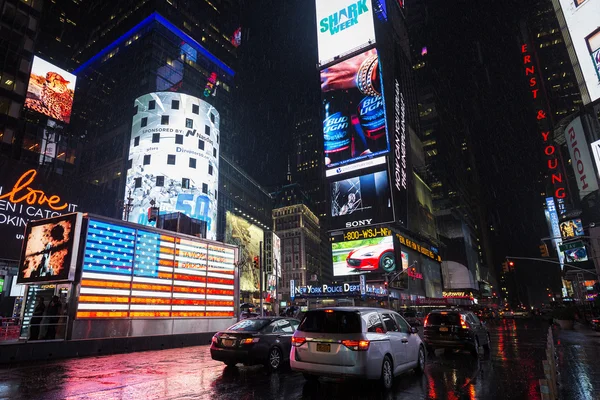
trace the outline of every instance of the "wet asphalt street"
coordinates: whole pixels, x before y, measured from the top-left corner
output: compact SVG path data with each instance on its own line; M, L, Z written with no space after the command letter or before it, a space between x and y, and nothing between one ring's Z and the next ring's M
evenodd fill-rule
M383 394L377 385L356 380L352 381L321 380L318 384L307 384L301 374L289 372L270 374L261 367L247 367L227 368L221 363L211 360L208 346L194 347L41 363L2 369L0 376L0 399L28 399L220 399L244 400L249 399L459 399L540 399L538 381L542 375L542 367L548 323L540 320L501 320L488 324L492 340L492 349L489 355L481 354L478 361L467 353L448 353L438 350L436 356L428 358L424 375L408 373L397 378L392 393ZM584 396L568 397L575 399L587 399L584 389Z

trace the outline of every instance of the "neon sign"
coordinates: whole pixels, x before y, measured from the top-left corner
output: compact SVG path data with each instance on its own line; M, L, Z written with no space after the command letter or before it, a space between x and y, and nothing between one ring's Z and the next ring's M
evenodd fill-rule
M32 169L25 172L17 181L10 192L0 196L0 200L7 199L11 202L16 204L24 202L30 205L36 204L41 206L46 205L53 210L58 211L64 210L68 207L68 203L60 204L63 203L60 197L56 195L47 196L45 192L41 190L32 189L30 186L34 181L37 174L36 170Z
M521 49L523 56L523 62L525 69L525 74L528 79L529 88L536 107L536 119L540 128L544 146L544 153L546 157L548 167L550 174L551 182L554 186L554 197L558 199L564 199L566 196L566 188L563 179L564 175L561 167L559 169L559 156L555 144L550 136L551 132L550 127L551 123L549 119L548 113L542 104L539 94L540 87L538 81L538 77L536 73L536 66L530 53L529 53L527 44L523 44Z
M204 94L205 97L208 97L215 94L215 88L217 81L217 74L214 72L212 72L209 77L207 83L205 87Z

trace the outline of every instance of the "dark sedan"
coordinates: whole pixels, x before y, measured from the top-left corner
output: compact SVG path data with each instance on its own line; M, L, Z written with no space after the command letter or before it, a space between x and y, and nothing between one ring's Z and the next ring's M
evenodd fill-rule
M228 330L216 333L213 337L210 350L212 359L223 362L229 366L234 366L239 363L246 365L264 364L266 368L276 371L289 364L289 356L291 348L291 337L301 321L292 318L272 317L247 318L231 326Z

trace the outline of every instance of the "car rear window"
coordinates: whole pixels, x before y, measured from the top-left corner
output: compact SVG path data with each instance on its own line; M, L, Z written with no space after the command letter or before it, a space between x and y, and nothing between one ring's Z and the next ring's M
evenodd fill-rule
M228 330L235 331L259 331L271 322L271 320L265 319L245 319L230 327Z
M319 310L307 312L298 329L299 331L321 333L338 333L342 334L351 333L358 333L362 332L362 328L360 315L358 312L346 311L332 311Z
M427 318L427 324L430 325L460 325L460 318L458 314L452 313L445 314L437 313L431 313Z

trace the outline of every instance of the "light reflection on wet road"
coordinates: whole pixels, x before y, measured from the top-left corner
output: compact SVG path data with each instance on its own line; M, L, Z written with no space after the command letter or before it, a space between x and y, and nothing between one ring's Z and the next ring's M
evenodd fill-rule
M542 374L547 322L532 320L503 320L488 323L492 340L492 349L489 355L481 355L478 361L466 353L449 353L438 350L436 356L429 359L422 377L411 372L398 377L391 393L383 394L376 384L352 381L323 380L315 384L307 384L301 374L290 372L270 374L261 367L224 368L224 364L211 360L207 346L136 353L42 363L3 369L0 379L0 399L209 399L213 400L282 399L539 399L538 380Z

